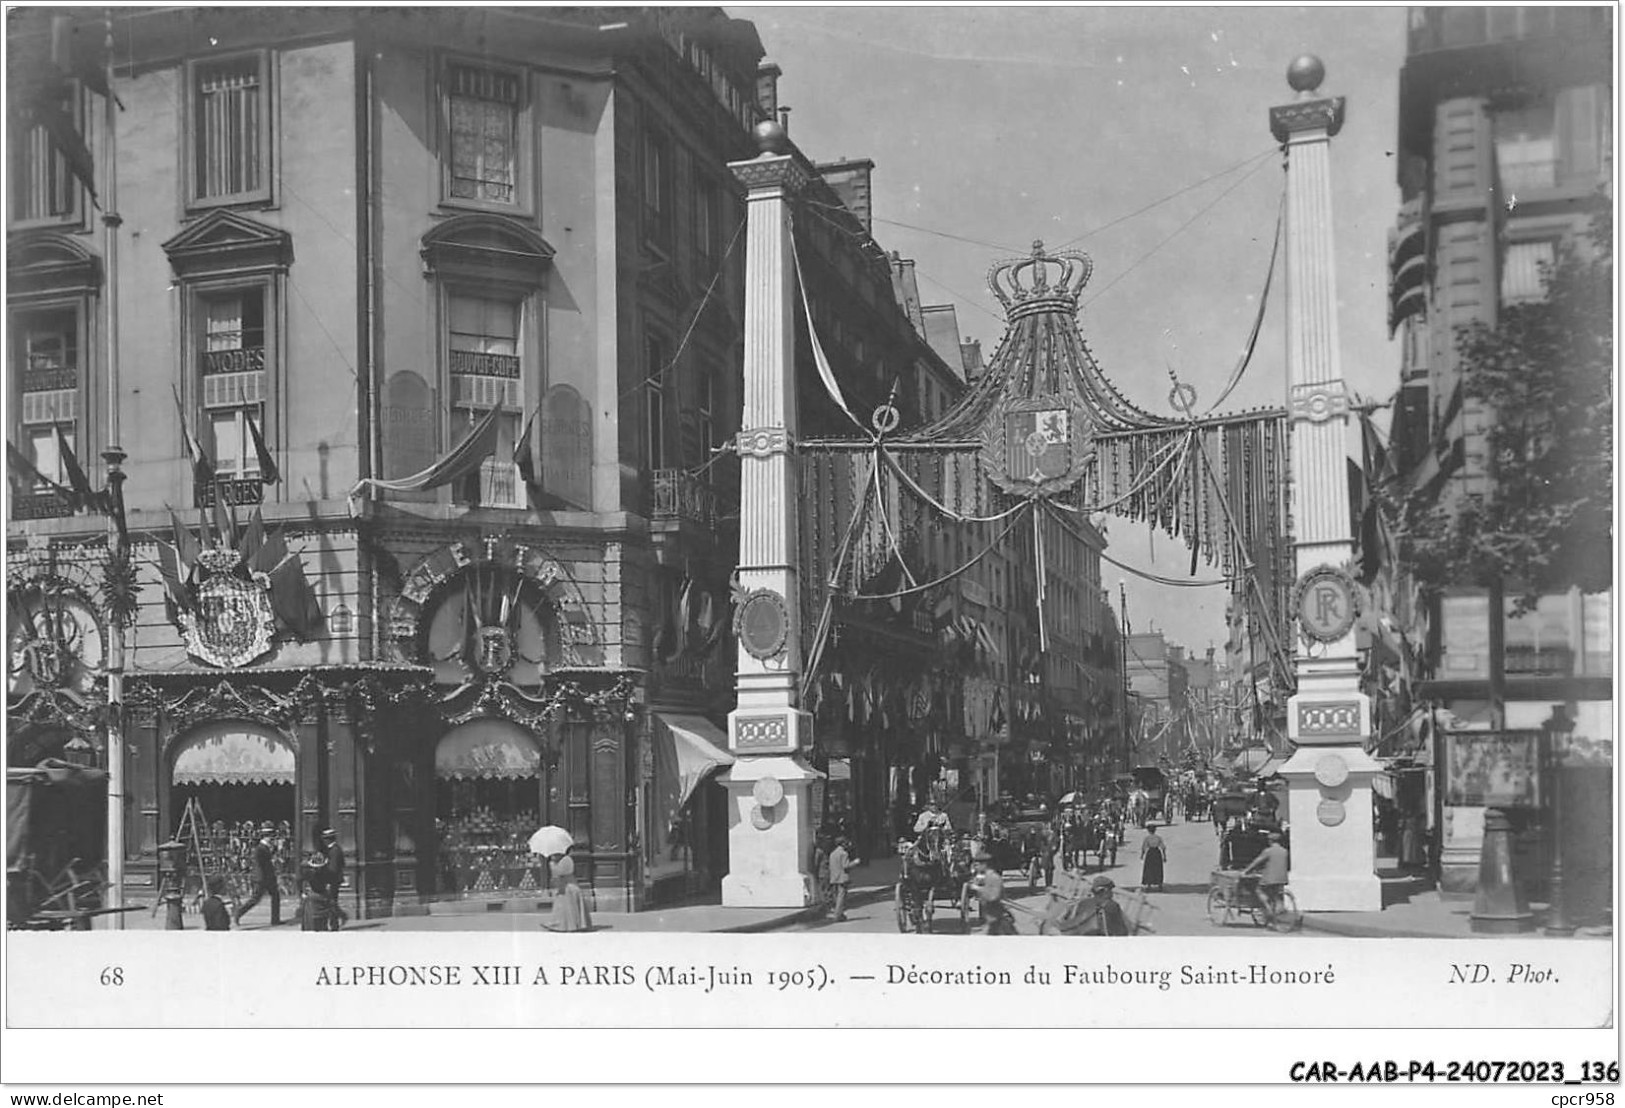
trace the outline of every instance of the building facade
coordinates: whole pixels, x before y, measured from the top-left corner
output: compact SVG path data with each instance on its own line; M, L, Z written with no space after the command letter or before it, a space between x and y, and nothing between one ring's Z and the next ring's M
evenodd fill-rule
M1390 238L1391 326L1401 345L1401 377L1389 444L1402 490L1451 510L1495 487L1496 462L1488 438L1502 415L1468 393L1458 336L1470 324L1495 325L1507 307L1544 298L1544 272L1563 246L1580 239L1597 211L1612 205L1612 12L1592 7L1411 8L1407 59L1400 76L1398 176L1403 202ZM1559 777L1586 778L1585 764L1612 765L1612 590L1542 596L1532 612L1517 610L1518 581L1450 585L1397 575L1377 581L1382 608L1417 647L1418 663L1407 689L1429 724L1395 728L1401 754L1388 793L1403 811L1400 820L1425 819L1434 832L1434 864L1446 889L1474 888L1486 809L1501 806L1509 815L1529 896L1544 901L1555 855ZM1570 863L1603 873L1608 852L1570 844ZM1517 787L1488 791L1474 784L1474 768L1492 764ZM1607 805L1582 784L1570 804Z
M7 519L15 643L30 624L74 625L71 676L15 665L8 704L8 764L31 763L81 736L107 756L109 625L106 520L70 508L48 481L66 482L61 442L90 468L111 444L121 448L137 607L123 635L122 702L110 711L126 760L126 882L151 896L158 855L193 798L210 825L275 824L295 859L329 825L353 861L343 895L352 913L375 916L447 896L536 896L547 875L523 840L542 823L566 827L600 908L645 905L666 876L679 892L725 871L725 831L698 782L728 758L713 723L731 700L726 585L733 563L730 468L712 455L738 429L743 206L725 164L751 152L761 48L752 29L713 10L639 14L624 24L538 10L268 11L121 9L112 16L114 113L85 79L69 86L69 109L95 165L81 182L47 126L13 135L8 259L13 442L40 476ZM13 29L43 52L106 35L102 20L37 16ZM291 622L268 605L269 550L301 564L311 603ZM88 186L118 198L112 237L98 222ZM165 585L166 551L193 548L179 589ZM456 464L459 444L478 440L473 466ZM116 325L118 382L110 381L110 325Z

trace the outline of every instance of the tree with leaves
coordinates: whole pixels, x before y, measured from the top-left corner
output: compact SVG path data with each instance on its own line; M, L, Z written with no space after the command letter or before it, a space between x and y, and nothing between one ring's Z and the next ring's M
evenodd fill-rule
M1414 490L1387 505L1402 557L1419 580L1431 586L1501 584L1523 610L1542 596L1577 586L1590 593L1611 588L1613 472L1612 443L1613 302L1612 209L1596 215L1587 233L1561 247L1553 263L1543 268L1544 299L1505 306L1495 327L1476 322L1457 333L1466 397L1484 402L1491 420L1486 439L1492 480L1490 491L1440 503Z

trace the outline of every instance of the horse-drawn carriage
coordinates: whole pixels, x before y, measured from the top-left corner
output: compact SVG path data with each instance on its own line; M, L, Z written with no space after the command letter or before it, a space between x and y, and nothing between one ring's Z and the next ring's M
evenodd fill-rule
M31 930L89 929L92 917L116 910L104 907L105 878L103 870L106 773L50 759L33 768L10 767L7 771L7 928Z
M991 867L1001 874L1011 871L1023 874L1033 891L1046 886L1053 873L1053 858L1057 845L1050 825L1051 817L1044 811L1018 811L1012 813L1006 822L994 822L985 836L974 843L975 852L987 854Z
M969 885L972 875L972 853L969 842L946 828L930 828L921 832L912 843L900 843L901 871L894 895L897 925L900 932L928 933L933 929L935 915L939 906L958 914L961 932L969 931Z

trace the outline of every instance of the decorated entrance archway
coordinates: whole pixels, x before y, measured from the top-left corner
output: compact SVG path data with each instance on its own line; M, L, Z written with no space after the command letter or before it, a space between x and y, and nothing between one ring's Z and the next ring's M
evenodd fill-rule
M283 887L291 894L300 853L313 844L299 842L299 795L296 770L298 749L292 736L260 723L231 718L203 723L175 739L169 750L170 797L168 833L174 833L188 804L195 802L202 821L200 844L239 886L248 887L251 849L269 827L274 864Z
M456 727L439 739L435 749L435 824L438 853L436 886L441 896L499 896L532 893L546 887L545 859L531 854L526 841L541 825L554 764L532 732L504 718L477 718Z

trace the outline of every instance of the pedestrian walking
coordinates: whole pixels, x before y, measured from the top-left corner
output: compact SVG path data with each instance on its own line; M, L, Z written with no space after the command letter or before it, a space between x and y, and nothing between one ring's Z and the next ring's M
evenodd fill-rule
M326 828L319 833L328 875L328 894L331 900L328 917L329 929L340 930L349 918L341 903L341 895L346 865L346 857L334 829Z
M815 907L820 915L826 913L829 908L830 886L830 873L828 841L824 835L815 836L812 856L811 867L814 883Z
M280 910L281 900L277 874L274 866L272 838L275 832L275 827L268 823L261 825L259 838L250 852L255 884L251 896L237 908L234 921L240 925L242 918L266 896L270 898L271 926L281 926Z
M1141 883L1142 889L1158 891L1163 891L1166 844L1156 832L1158 825L1152 821L1146 825L1147 832L1141 847L1142 868Z
M846 920L845 908L851 879L850 869L859 864L859 860L852 856L850 840L843 836L837 840L836 845L829 858L829 881L833 896L833 922L842 922Z
M202 902L200 908L205 930L214 931L229 930L231 926L230 914L221 896L224 886L224 879L219 874L207 877L207 895Z
M591 931L593 926L585 896L574 878L575 870L573 859L567 853L553 857L551 869L555 887L551 922L543 926L550 930L564 932Z
M311 932L336 930L332 923L337 890L330 869L327 855L319 851L313 851L300 863L299 872L301 891L300 915L301 931Z

